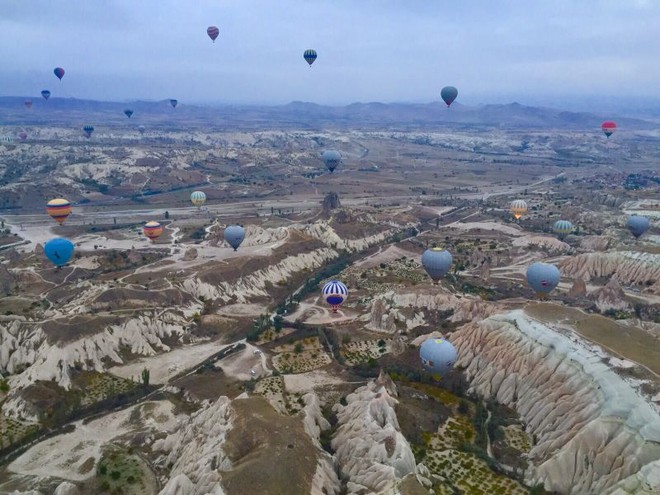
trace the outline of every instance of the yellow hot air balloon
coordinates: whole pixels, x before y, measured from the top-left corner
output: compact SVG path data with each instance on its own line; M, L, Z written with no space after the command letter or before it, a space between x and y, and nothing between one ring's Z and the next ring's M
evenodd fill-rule
M159 222L155 221L150 221L145 224L143 228L143 234L147 237L153 242L163 233L163 228Z
M527 203L523 200L514 200L510 206L510 210L513 215L516 219L520 219L523 215L527 213L528 209Z
M48 214L56 221L61 224L66 220L73 210L69 201L63 198L57 198L48 202L46 210Z

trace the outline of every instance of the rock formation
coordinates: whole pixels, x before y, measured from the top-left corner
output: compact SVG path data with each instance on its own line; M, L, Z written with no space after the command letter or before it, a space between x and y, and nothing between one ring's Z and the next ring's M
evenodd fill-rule
M16 282L14 277L7 269L4 264L0 264L0 297L4 297L11 293L15 286Z
M198 252L196 248L188 248L185 252L184 256L182 257L183 261L191 261L197 259L198 255Z
M458 365L463 367L473 389L481 395L494 398L499 402L515 408L527 425L528 432L537 438L529 456L534 466L527 474L530 485L541 481L547 489L564 494L606 494L620 481L640 473L641 478L650 469L643 467L660 459L660 414L637 393L635 389L606 365L594 351L531 319L520 309L506 314L494 315L480 322L468 323L452 334L451 339L459 353Z
M77 486L72 483L66 481L58 485L53 495L80 495L80 492Z
M585 281L581 278L574 279L574 281L569 291L568 295L571 297L576 297L578 298L585 297L587 292L586 285Z
M335 192L328 192L325 196L322 203L323 213L328 214L331 210L336 209L341 207L341 205L338 194Z
M595 301L597 308L602 311L613 310L629 310L631 307L630 303L626 300L625 293L615 278L612 278L605 286L595 291L590 295Z
M603 236L586 236L580 238L580 248L586 251L592 252L595 251L605 251L609 247L610 241L609 237Z

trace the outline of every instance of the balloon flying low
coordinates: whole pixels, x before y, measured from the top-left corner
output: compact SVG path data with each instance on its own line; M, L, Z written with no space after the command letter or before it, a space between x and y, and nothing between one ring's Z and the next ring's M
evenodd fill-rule
M153 243L163 232L163 228L159 222L155 221L149 221L144 225L143 230L144 235L150 239Z
M206 195L204 192L200 191L195 191L191 194L190 198L193 205L199 208L206 202Z
M224 234L224 238L227 243L236 251L243 241L245 237L245 230L242 226L238 225L232 225L225 228Z
M46 208L47 214L60 224L63 224L64 222L72 212L72 208L70 203L67 199L61 198L56 198L48 202Z
M326 303L330 305L333 311L336 312L339 307L346 299L348 295L348 288L341 282L336 280L332 280L326 283L322 289L322 293Z
M568 234L573 232L574 228L573 224L569 221L565 220L557 220L553 226L553 230L562 241Z
M447 274L453 261L452 256L448 251L436 247L436 248L427 249L422 256L422 265L435 284L436 282Z
M87 125L83 127L83 131L84 133L87 138L90 138L95 129L94 126L88 125Z
M606 136L608 139L616 130L617 126L615 122L611 121L606 121L602 123L601 128L603 132Z
M332 173L339 164L341 162L342 156L340 152L336 150L327 150L322 153L322 158L328 170Z
M631 233L637 238L644 234L650 227L650 221L648 217L637 215L631 215L628 219L627 226Z
M528 210L528 204L523 200L514 200L510 206L510 210L513 215L516 219L520 219Z
M61 238L55 238L48 241L44 246L44 253L49 260L58 267L64 266L72 257L74 249L73 243L67 239Z
M27 109L31 109L33 104L32 100L26 100L24 101L24 105Z
M144 125L140 125L138 128L138 131L141 133L139 134L144 134L146 130L146 127Z
M134 113L133 110L129 109L125 109L127 110L124 110L124 114L130 119L133 114Z
M170 103L173 108L177 108L176 107L178 103L178 100L174 99L169 99Z
M419 353L422 365L427 371L443 375L449 372L454 366L457 359L457 352L454 346L447 340L441 338L439 339L428 339L421 345Z
M526 275L527 281L530 286L536 293L537 297L542 299L557 286L560 280L560 272L558 268L553 265L540 262L536 262L529 266Z

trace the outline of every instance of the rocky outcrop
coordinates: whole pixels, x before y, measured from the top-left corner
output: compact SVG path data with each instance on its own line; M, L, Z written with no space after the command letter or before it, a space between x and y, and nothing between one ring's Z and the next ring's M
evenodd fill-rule
M7 269L4 264L0 264L0 297L4 297L11 293L14 288L15 288L16 282L14 277Z
M226 397L220 397L216 402L201 409L188 418L186 422L180 425L179 429L162 440L157 440L153 445L153 451L165 453L159 464L172 466L169 480L158 495L165 495L224 494L221 484L221 476L220 472L231 469L231 464L223 448L227 434L232 425L232 414L231 401Z
M601 277L611 277L615 275L620 283L628 285L639 284L647 286L651 292L660 292L660 254L625 251L616 251L612 252L599 252L582 254L562 260L558 264L563 276L575 278L582 278L588 281Z
M554 237L535 235L526 235L528 236L519 237L513 240L512 245L515 247L535 247L547 252L550 254L561 254L569 252L572 249L570 245Z
M604 287L593 292L590 297L594 299L597 307L600 311L615 310L628 310L632 307L627 300L624 292L620 285L613 277Z
M587 293L586 283L582 278L578 278L574 280L574 281L569 291L568 295L571 297L575 297L579 298L581 297L585 297Z
M331 210L336 209L341 207L341 205L338 194L335 192L328 192L324 198L322 205L323 212L326 214L330 212Z
M408 475L416 472L415 460L410 446L400 430L395 411L396 399L396 391L393 383L380 379L359 388L346 398L347 406L335 405L339 427L332 440L332 445L336 452L342 475L347 481L347 494L373 493L386 493L396 487L398 482Z
M633 494L640 495L651 495L660 493L660 461L656 461L643 466L638 472L622 481L618 483L610 493L610 495L629 495Z
M597 251L605 251L609 246L610 242L610 238L605 236L586 236L580 238L580 248L586 251L592 252Z
M302 232L324 243L325 245L333 247L336 249L345 250L352 252L362 251L370 246L383 241L393 233L395 229L386 230L370 236L356 239L342 239L327 221L319 221L309 225L302 225L298 226Z
M80 492L78 488L75 484L66 481L58 485L53 495L80 495Z
M528 430L537 439L529 455L535 467L526 474L530 483L544 482L546 489L565 494L608 494L618 482L639 473L643 467L660 459L660 416L650 403L646 402L626 381L608 368L595 351L531 319L521 309L505 314L495 315L477 323L468 323L452 334L451 339L459 353L458 365L463 367L473 389L479 394L515 408L525 422Z
M196 248L188 248L183 256L182 260L185 261L191 261L197 259L198 256L198 252Z

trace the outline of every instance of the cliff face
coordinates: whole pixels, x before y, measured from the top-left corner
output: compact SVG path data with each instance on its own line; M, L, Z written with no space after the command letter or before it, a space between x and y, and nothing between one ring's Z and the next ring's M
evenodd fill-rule
M535 466L528 474L530 483L543 482L547 489L567 494L610 494L617 483L629 477L644 476L642 468L660 459L660 414L626 382L603 363L597 354L562 335L531 319L521 309L506 314L494 315L480 322L463 325L451 338L459 353L458 365L463 367L472 387L479 393L516 409L537 441L530 453L530 459Z

